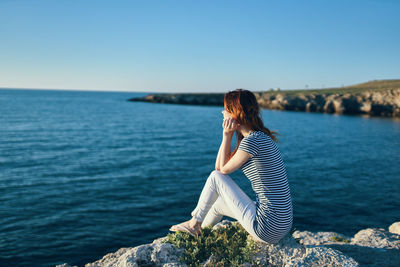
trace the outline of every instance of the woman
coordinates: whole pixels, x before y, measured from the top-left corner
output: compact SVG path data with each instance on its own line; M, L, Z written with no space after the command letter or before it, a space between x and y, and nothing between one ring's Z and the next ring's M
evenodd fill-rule
M191 213L193 219L171 227L170 231L184 231L196 236L201 233L201 228L218 223L224 215L236 219L255 240L270 243L277 243L291 230L293 218L291 195L284 164L277 146L275 134L265 127L260 116L259 106L253 93L247 90L237 89L224 95L223 125L223 138L218 153L215 165L215 170L211 172L201 193L197 206ZM252 201L228 175L238 169L239 167L251 182L252 188L256 194L256 202ZM237 134L237 142L235 150L231 153L231 141L235 130Z

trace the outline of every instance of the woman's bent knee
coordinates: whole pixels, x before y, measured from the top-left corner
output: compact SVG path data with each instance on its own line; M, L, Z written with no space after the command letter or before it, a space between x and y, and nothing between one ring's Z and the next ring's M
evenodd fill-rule
M220 183L221 181L224 182L226 181L228 175L226 175L221 172L217 170L213 170L215 171L212 171L209 177L210 180L211 178L213 182Z
M226 175L221 172L222 171L215 170L213 170L210 175L215 176L220 176L223 175L221 176Z
M221 172L217 170L213 170L209 176L209 178L217 179L224 176L226 175Z

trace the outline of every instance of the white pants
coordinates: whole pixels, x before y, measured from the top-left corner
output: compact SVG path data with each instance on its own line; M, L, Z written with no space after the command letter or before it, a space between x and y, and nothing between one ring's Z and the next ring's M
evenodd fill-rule
M232 179L229 175L223 174L219 171L216 170L212 171L207 180L202 191L197 205L190 215L196 219L202 222L201 227L203 228L210 225L213 226L219 222L223 216L227 216L237 220L250 235L259 242L265 242L258 237L254 231L253 224L256 214L256 207L255 202L250 199L246 194Z

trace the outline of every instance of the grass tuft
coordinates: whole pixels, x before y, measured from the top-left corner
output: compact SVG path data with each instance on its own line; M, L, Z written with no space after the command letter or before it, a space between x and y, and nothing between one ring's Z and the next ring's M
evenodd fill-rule
M332 241L339 242L350 243L350 240L337 236L332 236L331 239Z
M207 266L239 266L246 262L251 264L254 266L258 266L256 261L252 259L255 253L259 252L259 248L256 242L249 237L247 232L239 223L232 223L231 225L213 230L211 226L202 229L202 234L195 238L185 232L181 232L169 233L166 240L164 242L172 243L175 247L184 248L185 250L184 255L178 259L190 266L200 266L203 264L212 256L211 260L208 262Z

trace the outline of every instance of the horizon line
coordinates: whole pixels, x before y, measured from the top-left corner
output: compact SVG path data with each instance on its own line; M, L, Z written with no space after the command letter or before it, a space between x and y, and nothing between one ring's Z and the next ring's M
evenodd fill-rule
M135 90L130 91L117 89L118 90L104 89L93 89L71 88L39 88L17 87L4 87L0 86L0 90L8 89L15 90L38 90L61 91L74 91L97 92L115 92L138 93L224 93L228 91L217 92L213 91L212 92L208 91L180 91L182 92L172 91L168 92L162 91L133 91ZM275 87L263 90L256 90L246 89L255 92L267 92L272 90L276 92L280 90L282 91L297 90L315 90L334 89L352 86L359 84L371 82L376 81L387 81L400 80L398 79L373 79L366 82L361 82L348 85L344 85L336 87L332 87L302 88L285 88Z
M76 89L54 88L39 88L17 87L0 87L0 90L8 89L15 90L36 90L59 91L73 91L96 92L114 92L137 93L168 93L200 93L225 93L225 91L218 92L212 91L179 91L181 92L173 91L168 92L164 91L129 91L125 90L97 89ZM249 91L256 92L267 92L277 88L282 91L297 90L309 90L324 89L339 88L344 87L346 86L343 86L339 87L335 87L313 88L305 88L289 89L277 87L272 88L264 90L251 90ZM233 89L234 90L238 88Z

